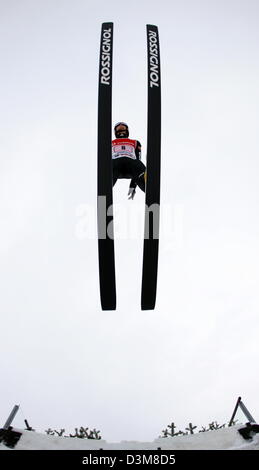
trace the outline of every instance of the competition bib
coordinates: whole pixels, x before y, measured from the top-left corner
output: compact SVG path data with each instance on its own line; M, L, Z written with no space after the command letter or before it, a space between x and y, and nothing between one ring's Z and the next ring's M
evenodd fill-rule
M112 158L114 159L123 157L127 157L132 159L136 159L135 149L137 144L137 141L126 138L120 138L112 141Z

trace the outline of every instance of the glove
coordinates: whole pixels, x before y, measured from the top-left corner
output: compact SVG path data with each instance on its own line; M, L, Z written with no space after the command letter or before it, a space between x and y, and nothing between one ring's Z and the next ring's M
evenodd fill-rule
M129 195L128 199L132 199L133 201L136 191L136 189L131 187L130 186L128 193L128 197Z

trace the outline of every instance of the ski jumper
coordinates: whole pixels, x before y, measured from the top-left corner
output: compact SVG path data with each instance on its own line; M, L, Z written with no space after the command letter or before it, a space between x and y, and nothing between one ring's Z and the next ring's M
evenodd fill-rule
M143 192L145 190L145 174L146 168L141 159L141 145L139 141L126 138L117 138L112 141L112 152L113 174L113 185L116 183L117 179L131 179L130 188L135 188L137 184Z

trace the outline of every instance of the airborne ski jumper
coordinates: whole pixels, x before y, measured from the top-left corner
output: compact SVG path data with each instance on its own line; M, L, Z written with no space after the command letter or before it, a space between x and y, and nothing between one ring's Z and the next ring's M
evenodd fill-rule
M129 130L128 125L124 122L118 122L114 128L115 138L112 142L112 153L113 175L113 185L116 183L117 179L131 179L128 193L129 199L133 199L135 195L137 185L145 193L146 168L141 159L141 143L137 140L129 139Z
M130 179L128 198L133 200L137 185L145 194L145 218L142 273L141 310L151 310L155 308L157 284L159 233L160 191L161 141L161 88L160 65L160 53L158 29L155 25L146 24L147 40L147 85L148 89L147 136L147 145L146 168L141 159L141 142L129 138L129 128L123 121L115 125L115 137L113 141L111 136L112 122L112 73L113 51L113 23L102 23L100 49L98 109L98 146L97 159L98 165L97 204L99 272L101 305L103 310L116 310L116 289L115 256L113 221L113 187L117 180L123 178Z

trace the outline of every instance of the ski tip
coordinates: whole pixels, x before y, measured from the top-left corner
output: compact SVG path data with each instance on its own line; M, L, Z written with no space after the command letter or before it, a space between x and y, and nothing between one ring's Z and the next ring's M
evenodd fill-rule
M104 22L102 23L102 27L113 26L113 24L115 23L111 22L107 21L109 22Z

